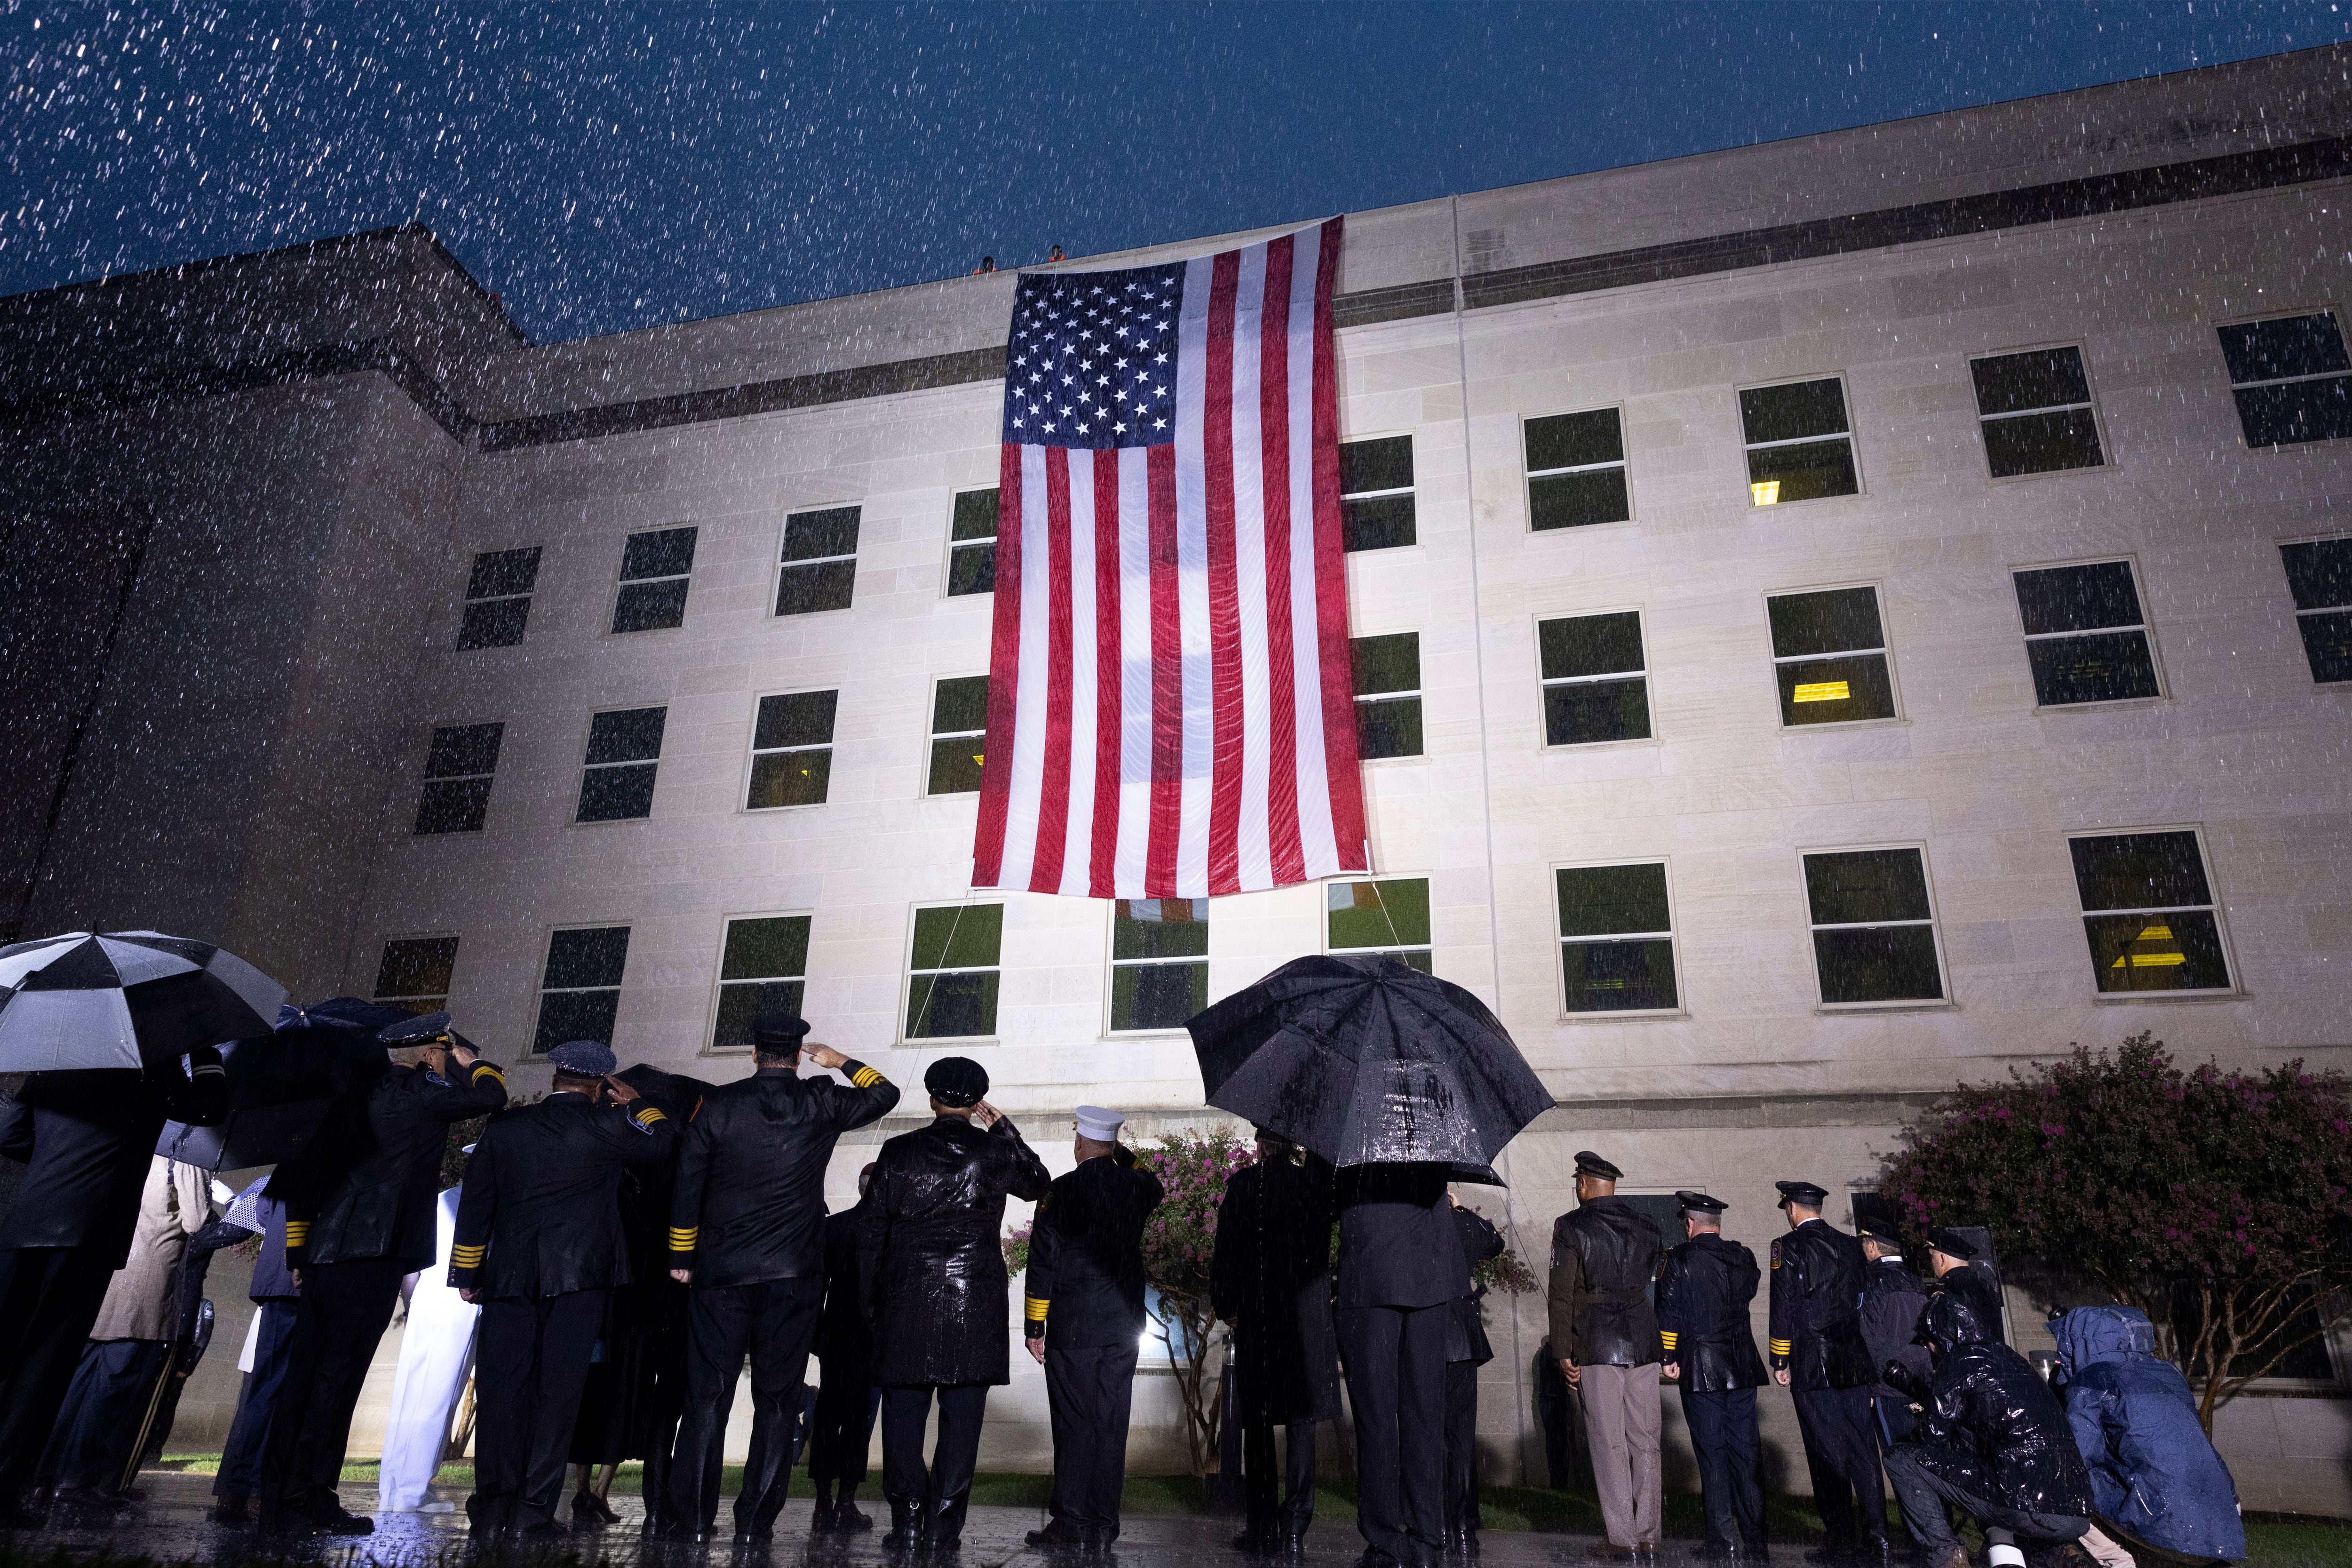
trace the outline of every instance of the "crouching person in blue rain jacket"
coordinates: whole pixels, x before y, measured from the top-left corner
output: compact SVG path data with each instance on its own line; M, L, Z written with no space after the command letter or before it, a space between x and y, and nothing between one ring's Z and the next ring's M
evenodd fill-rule
M2125 1306L2074 1308L2051 1322L2066 1380L2063 1397L2076 1443L2085 1463L2097 1514L2139 1541L2188 1557L2242 1560L2247 1553L2234 1479L2202 1430L2192 1394L2180 1370L2156 1355L2153 1326L2142 1312Z
M1923 1386L1912 1370L1891 1361L1881 1373L1885 1382L1925 1406L1911 1440L1895 1445L1885 1456L1885 1466L1908 1528L1927 1551L1930 1568L1969 1568L1969 1561L1947 1515L1948 1505L1973 1517L1985 1529L1990 1568L2024 1568L2030 1548L2037 1562L2080 1563L2077 1547L2105 1568L2130 1568L2134 1560L2093 1524L2090 1484L2058 1398L2019 1353L2001 1343L1981 1292L1945 1291L1933 1296L1922 1315L1921 1331L1934 1353L1932 1381Z

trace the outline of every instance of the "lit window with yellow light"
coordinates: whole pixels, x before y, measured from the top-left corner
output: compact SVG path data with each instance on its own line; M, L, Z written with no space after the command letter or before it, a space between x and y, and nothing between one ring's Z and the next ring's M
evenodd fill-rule
M985 733L987 725L988 678L984 676L941 679L935 689L930 728L930 753L926 794L936 795L979 791L985 757Z
M1894 719L1899 715L1875 587L1862 585L1768 596L1767 605L1782 723L1793 727Z
M780 1006L793 1013L802 1012L812 916L801 914L734 918L726 921L710 1047L714 1050L749 1050L752 1045L752 1021L769 1005Z
M1834 376L1743 389L1738 393L1751 506L1760 508L1858 493L1859 479L1843 381Z
M827 799L837 691L824 690L774 694L760 699L754 728L747 809L761 810L823 804Z
M2070 838L2069 848L2084 913L2085 933L2097 988L2102 993L2219 992L2232 989L2230 966L2200 836L2193 828L2087 836Z

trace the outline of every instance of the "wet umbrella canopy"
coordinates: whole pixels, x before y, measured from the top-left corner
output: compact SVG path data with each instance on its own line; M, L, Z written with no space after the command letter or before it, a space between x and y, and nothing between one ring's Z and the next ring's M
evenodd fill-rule
M1189 1020L1209 1103L1277 1131L1339 1166L1433 1161L1457 1166L1465 1179L1495 1180L1486 1168L1512 1137L1555 1103L1496 1018L1469 992L1390 958L1313 956L1296 960Z
M413 1022L409 1012L351 997L336 997L307 1007L283 1006L272 1034L223 1045L230 1114L217 1126L198 1128L176 1121L165 1123L155 1149L159 1155L214 1170L237 1170L285 1161L299 1151L316 1131L334 1096L383 1073L389 1064L381 1033Z
M76 931L0 948L0 1072L137 1068L172 1061L202 1046L269 1034L286 990L251 965L214 944L149 931L99 933Z

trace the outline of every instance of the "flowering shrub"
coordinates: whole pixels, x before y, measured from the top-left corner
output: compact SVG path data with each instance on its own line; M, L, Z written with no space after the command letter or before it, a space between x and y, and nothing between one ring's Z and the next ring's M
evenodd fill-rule
M2338 1073L2308 1074L2298 1060L2255 1075L2223 1072L2210 1063L2184 1073L2147 1033L2127 1038L2114 1055L2077 1048L2068 1060L2012 1071L2009 1082L1960 1086L1906 1135L1906 1147L1887 1159L1881 1189L1900 1202L1912 1225L1984 1224L2012 1255L2078 1268L2156 1323L2162 1346L2200 1392L2200 1416L2210 1433L2215 1408L2352 1311L2352 1268L2345 1217L2352 1186L2352 1082Z

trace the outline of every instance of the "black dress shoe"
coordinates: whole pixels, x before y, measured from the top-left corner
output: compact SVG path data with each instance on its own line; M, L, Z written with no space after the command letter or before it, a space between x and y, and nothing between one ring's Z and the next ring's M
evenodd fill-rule
M224 1525L245 1525L252 1523L252 1515L247 1499L241 1498L223 1499L209 1511L208 1517L212 1522Z
M772 1541L772 1529L761 1529L755 1527L738 1528L733 1534L733 1541L739 1544L764 1543Z
M374 1528L372 1517L350 1513L338 1506L331 1512L322 1512L311 1520L312 1528L324 1533L339 1536L360 1536L373 1534Z
M590 1491L583 1490L573 1496L571 1505L571 1514L575 1524L594 1528L620 1522L620 1518L605 1500Z
M833 1529L838 1531L852 1531L870 1530L873 1526L873 1519L850 1502L835 1504Z
M1286 1531L1280 1536L1276 1549L1279 1555L1290 1559L1303 1559L1307 1553L1307 1539L1305 1531Z
M57 1505L89 1511L118 1512L131 1506L131 1500L85 1486L58 1486L52 1494L52 1501Z

